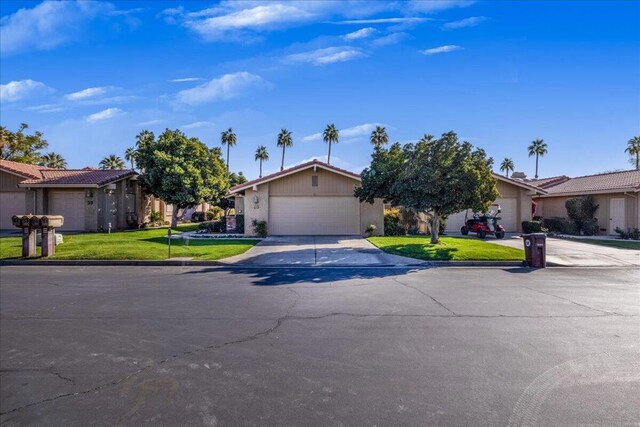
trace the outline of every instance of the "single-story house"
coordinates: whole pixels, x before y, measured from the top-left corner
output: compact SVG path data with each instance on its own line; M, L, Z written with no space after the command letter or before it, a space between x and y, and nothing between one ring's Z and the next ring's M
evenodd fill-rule
M614 172L571 178L564 176L549 178L541 180L532 180L528 182L545 190L546 194L535 195L534 201L538 204L538 215L545 217L567 217L565 204L568 199L588 195L593 196L595 202L599 207L595 214L600 230L600 234L611 235L616 235L616 227L623 229L640 228L640 170L630 170L628 171Z
M377 226L375 234L380 235L384 234L384 209L382 200L376 200L373 204L361 203L354 195L354 189L360 185L361 180L360 175L313 159L309 162L254 180L230 188L230 196L234 197L236 214L243 214L245 219L245 235L253 235L252 220L263 220L267 222L268 234L273 235L362 235L370 224Z
M51 214L64 216L64 224L61 231L100 231L110 229L123 229L135 224L144 217L144 206L141 189L137 181L137 174L131 170L100 170L88 168L84 169L50 169L38 166L4 160L0 160L0 229L15 229L11 222L11 216L18 214Z
M531 220L534 214L533 197L546 193L546 190L529 183L510 178L494 173L493 176L497 181L497 189L500 195L493 203L500 205L501 210L499 224L503 225L506 232L522 232L521 222ZM465 215L464 211L449 216L446 221L446 231L449 233L459 233L461 228L464 225ZM468 217L472 217L472 212L468 212Z

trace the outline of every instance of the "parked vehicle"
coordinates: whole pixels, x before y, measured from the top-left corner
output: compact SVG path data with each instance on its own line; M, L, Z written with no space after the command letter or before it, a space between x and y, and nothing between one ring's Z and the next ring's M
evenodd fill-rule
M465 213L465 225L461 227L461 232L463 235L467 235L471 232L476 233L478 238L483 239L488 235L492 235L499 239L505 238L505 231L503 226L497 223L501 218L497 216L501 211L500 206L496 204L490 205L495 208L484 214L473 214L472 219L467 219L467 215Z

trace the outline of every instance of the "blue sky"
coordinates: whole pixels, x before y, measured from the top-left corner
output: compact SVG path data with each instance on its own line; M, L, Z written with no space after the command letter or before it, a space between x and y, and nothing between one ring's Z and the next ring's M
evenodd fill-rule
M219 146L220 131L233 126L239 140L231 155L231 169L256 178L259 168L253 157L257 145L266 145L272 158L264 165L267 173L279 169L280 152L275 145L276 135L283 126L294 132L294 146L287 151L286 166L326 155L327 147L317 135L330 122L342 130L339 144L332 149L332 164L359 172L369 162L372 149L367 139L375 124L386 125L391 141L410 142L427 133L438 135L449 130L487 151L497 164L505 157L513 158L517 169L533 176L534 160L527 157L526 147L534 138L542 138L549 144L549 154L541 160L540 175L581 175L631 167L624 152L627 139L640 133L640 2L549 2L412 1L402 2L123 2L1 2L0 123L14 131L22 121L45 134L51 150L61 153L72 167L95 166L106 154L122 154L142 128L159 133L165 128L178 128L212 146Z

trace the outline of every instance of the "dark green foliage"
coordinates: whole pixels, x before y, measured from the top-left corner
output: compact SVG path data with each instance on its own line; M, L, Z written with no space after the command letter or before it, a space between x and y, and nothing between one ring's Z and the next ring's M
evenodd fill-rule
M377 226L373 224L370 224L366 229L365 231L369 237L373 235L377 229Z
M163 224L163 220L162 215L160 212L152 210L149 215L149 221L150 225L154 226L155 225L161 225Z
M150 193L170 204L174 205L174 215L172 219L172 227L177 223L177 212L181 209L189 208L203 202L216 202L223 198L229 187L228 174L218 149L210 149L196 138L187 138L180 130L167 130L156 139L152 132L144 131L137 136L137 151L136 162L142 173L140 177L142 182Z
M551 217L547 218L544 218L542 224L544 228L553 233L568 234L576 234L576 230L575 225L571 222L564 218L556 217Z
M0 156L2 159L24 163L35 164L42 160L43 157L41 151L48 147L48 142L43 138L43 134L38 131L31 135L26 135L24 131L29 127L27 123L22 123L16 132L11 132L5 126L0 126Z
M236 214L236 233L244 234L245 224L245 218L243 214Z
M199 232L208 233L222 233L226 232L226 226L225 221L208 221L206 222L201 222L198 227Z
M205 213L203 212L195 211L191 216L191 221L194 222L201 222L205 221Z
M542 222L538 221L524 221L520 224L522 224L523 233L529 234L530 233L538 233L543 232Z
M499 195L491 170L493 161L482 149L473 149L472 145L466 142L459 142L457 135L453 132L447 132L438 139L426 134L417 144L407 144L401 148L399 144L393 144L389 149L377 148L374 152L371 165L362 172L362 186L356 190L355 194L360 200L372 203L375 198L381 198L395 206L403 206L419 213L430 213L432 217L431 235L433 244L438 242L439 218L467 209L483 213Z
M445 235L446 228L446 224L447 218L445 217L440 217L439 220L439 234L443 235L444 233Z
M577 234L593 235L598 233L598 226L597 221L594 216L599 207L594 201L592 196L585 196L570 199L566 201L565 205L567 212L567 214L575 226Z
M632 240L640 240L640 229L637 228L629 229L626 231L618 227L616 227L615 232L618 233L621 239L627 240L631 239Z
M385 236L401 236L406 234L405 229L401 226L400 221L400 213L398 209L387 209L384 213L384 232Z
M263 220L259 221L255 219L252 222L253 229L257 236L263 238L267 237L267 222Z

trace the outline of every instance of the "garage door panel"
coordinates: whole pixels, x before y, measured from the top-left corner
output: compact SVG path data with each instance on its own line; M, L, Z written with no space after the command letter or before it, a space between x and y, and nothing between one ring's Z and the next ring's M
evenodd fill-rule
M269 221L268 226L269 234L276 235L351 235L360 234L359 225L359 203L355 197L282 197L271 196L269 204Z
M64 218L64 224L60 229L63 231L81 231L85 229L85 224L84 191L53 191L49 193L49 213L53 215L62 215Z
M0 229L13 229L17 230L12 223L12 216L26 214L25 210L26 200L26 196L25 192L4 192L0 194Z

